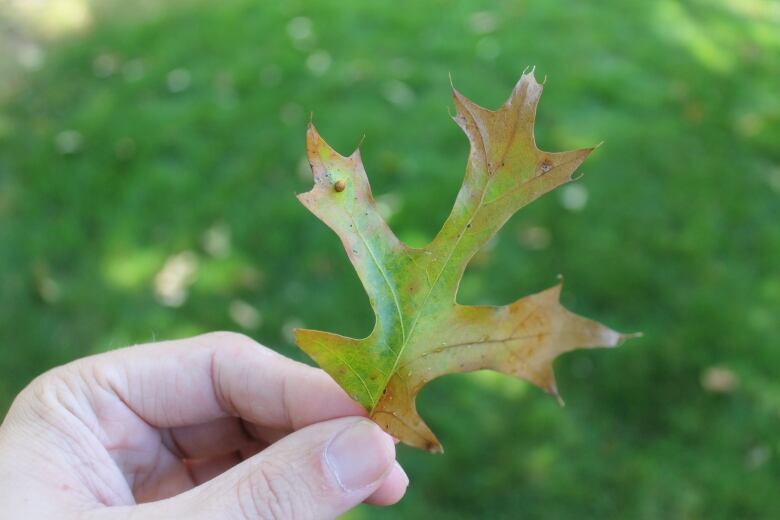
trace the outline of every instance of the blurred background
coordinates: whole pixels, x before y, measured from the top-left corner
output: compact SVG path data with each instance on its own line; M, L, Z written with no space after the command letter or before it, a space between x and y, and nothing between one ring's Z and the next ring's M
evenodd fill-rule
M296 359L307 360L291 343L291 329L303 325L360 337L373 326L367 299L336 237L293 198L312 185L304 154L304 132L311 112L322 135L341 153L350 153L365 135L361 152L379 204L397 235L414 246L427 244L445 219L460 185L468 152L466 138L452 121L448 73L462 92L487 108L500 106L527 65L548 80L536 123L541 148L556 151L606 142L580 169L586 176L523 209L474 260L463 281L460 302L501 304L552 285L565 274L564 304L621 330L646 333L619 350L571 353L556 363L565 408L522 381L488 372L446 377L426 387L418 406L447 449L441 457L401 447L400 457L412 479L408 496L387 511L363 506L348 518L618 518L651 519L774 518L780 509L780 2L771 0L609 1L401 1L180 1L0 0L0 414L35 374L74 358L134 343L181 337L217 329L239 330Z

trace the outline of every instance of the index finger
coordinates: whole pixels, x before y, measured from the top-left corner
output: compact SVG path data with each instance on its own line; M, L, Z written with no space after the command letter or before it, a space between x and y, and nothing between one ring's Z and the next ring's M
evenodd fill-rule
M355 415L366 415L365 410L353 400L324 372L285 357L240 334L227 332L217 332L189 338L130 347L80 360L76 364L89 364L98 384L114 393L137 415L153 426L160 428L169 428L202 423L227 416L239 417L249 422L280 430L296 430L313 423L334 418Z

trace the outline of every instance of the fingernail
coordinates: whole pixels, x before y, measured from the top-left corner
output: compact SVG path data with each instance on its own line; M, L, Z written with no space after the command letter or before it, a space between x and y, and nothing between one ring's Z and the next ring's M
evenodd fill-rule
M326 449L325 454L325 461L341 488L345 491L354 491L374 483L386 474L394 461L395 455L395 448L392 438L386 434L375 424L367 420L360 420L348 426L334 437Z

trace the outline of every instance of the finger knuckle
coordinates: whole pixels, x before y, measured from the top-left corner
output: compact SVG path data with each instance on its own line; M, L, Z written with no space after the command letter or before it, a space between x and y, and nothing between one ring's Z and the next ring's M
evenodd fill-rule
M48 409L54 408L62 404L63 397L72 391L73 387L72 374L64 367L53 369L38 376L28 385L20 395L20 399L26 401L26 403Z
M69 370L64 367L59 367L38 376L17 396L9 411L9 417L19 420L24 424L34 424L45 425L49 428L59 427L66 423L78 391L78 386Z
M311 509L304 493L300 493L295 484L288 476L291 472L291 468L287 468L280 464L266 461L252 470L239 492L239 500L240 508L245 518L271 520L311 518Z
M259 344L249 336L241 333L229 331L217 331L204 334L200 337L205 341L220 346L221 349L234 349L239 350L256 349Z

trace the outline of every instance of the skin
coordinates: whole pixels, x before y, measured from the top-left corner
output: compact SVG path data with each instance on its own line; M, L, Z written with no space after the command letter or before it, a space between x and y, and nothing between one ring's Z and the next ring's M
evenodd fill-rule
M15 518L105 519L156 518L230 519L333 518L364 502L388 506L403 498L409 480L395 460L394 440L365 417L365 410L347 396L325 372L290 360L235 333L212 333L188 339L142 345L82 359L42 374L20 393L0 427L0 512Z

